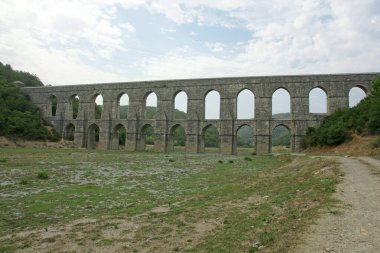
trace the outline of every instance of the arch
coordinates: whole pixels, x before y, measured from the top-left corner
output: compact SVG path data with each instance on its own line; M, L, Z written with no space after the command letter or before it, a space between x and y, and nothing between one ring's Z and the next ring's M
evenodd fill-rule
M93 99L94 107L94 118L96 119L100 119L102 118L103 110L103 96L99 93L95 95Z
M69 125L68 123L64 129L64 136L63 136L65 140L74 141L75 137L75 125L73 123L69 123Z
M272 152L290 152L292 149L292 137L290 128L284 124L279 124L273 128L271 134L271 146Z
M117 117L120 119L127 119L128 117L129 101L129 97L127 93L126 92L119 94L117 101L118 101L117 110Z
M353 87L350 89L348 97L349 97L349 107L351 108L356 106L362 100L367 96L367 90L362 86L358 86L360 85Z
M52 117L55 117L57 112L57 106L58 102L57 101L57 97L55 95L51 95L50 98L50 112Z
M87 136L87 148L91 148L92 149L97 148L99 144L100 134L100 129L98 125L94 123L88 127Z
M182 125L178 124L176 124L170 129L170 133L168 141L168 151L185 151L186 141L186 133L185 129Z
M156 118L157 110L157 103L158 99L156 93L154 92L148 92L145 96L144 100L145 100L143 115L144 115L146 119L154 119Z
M254 119L255 115L255 98L254 94L251 90L247 89L243 89L238 93L236 103L237 103L236 107L237 113L237 119Z
M125 148L126 140L126 127L122 124L118 124L113 128L112 141L112 145L113 149L123 149Z
M205 109L204 114L205 112L205 119L220 119L220 93L215 90L209 90L205 95L204 99Z
M309 91L309 113L327 113L328 103L328 98L327 93L323 88L319 87L316 87Z
M147 151L155 149L154 148L155 136L155 132L153 126L149 124L145 124L141 129L140 134L140 146L139 150L142 151L148 150Z
M286 119L291 118L291 98L289 92L284 88L278 88L272 95L272 118L281 119Z
M256 141L255 138L253 127L247 124L242 124L236 131L236 141L234 144L236 149L236 153L239 154L251 154L256 151L255 150Z
M175 94L174 98L173 103L174 101L174 109L173 118L176 119L187 119L187 111L188 97L186 92L184 91L179 91Z
M200 145L200 152L208 152L212 153L219 152L220 150L220 137L219 130L212 124L208 124L210 125L205 126L202 130Z
M70 118L73 119L77 119L79 113L80 99L78 95L76 94L75 94L71 96L69 100L70 106Z

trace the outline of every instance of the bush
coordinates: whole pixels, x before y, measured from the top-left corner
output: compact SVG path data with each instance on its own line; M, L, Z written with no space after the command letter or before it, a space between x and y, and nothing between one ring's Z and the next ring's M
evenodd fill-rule
M49 178L49 176L47 172L38 172L37 177L38 179L42 179L45 180Z
M379 148L380 146L380 137L376 138L378 139L374 139L376 140L372 142L372 147L375 148Z
M252 161L252 158L246 156L245 158L244 156L244 160L248 161Z
M11 84L7 84L3 82L0 82L0 136L17 137L28 139L48 140L55 141L59 140L59 136L55 132L51 132L48 130L46 122L41 117L38 109L18 88Z

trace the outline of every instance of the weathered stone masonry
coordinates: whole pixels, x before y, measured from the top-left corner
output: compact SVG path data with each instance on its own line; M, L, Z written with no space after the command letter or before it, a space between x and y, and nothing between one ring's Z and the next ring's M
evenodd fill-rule
M211 124L218 128L220 136L220 152L227 154L236 154L236 132L243 125L249 125L254 129L255 135L256 151L259 155L271 152L271 135L274 128L279 125L283 125L291 130L291 147L294 152L300 149L300 141L305 134L308 127L317 125L326 114L309 114L309 92L314 88L319 87L326 92L328 99L327 103L328 114L339 108L348 107L348 95L351 88L360 87L366 92L372 87L372 80L380 73L365 73L363 74L350 74L250 77L198 79L112 83L24 88L22 89L40 109L45 119L53 125L58 133L64 135L68 126L75 125L75 143L81 147L91 147L91 130L95 124L100 128L99 147L105 149L118 149L117 136L117 126L123 125L127 131L126 149L132 151L141 150L145 147L144 130L148 124L153 126L156 135L155 142L155 149L162 152L169 152L172 148L172 129L180 124L186 130L186 152L196 153L204 151L202 131ZM284 88L289 92L291 99L291 119L272 119L272 95L278 88ZM251 120L238 120L236 116L237 112L236 106L238 93L244 89L249 89L255 96L255 118ZM211 89L220 93L220 120L205 120L205 96ZM188 100L187 120L174 120L174 97L181 91L187 92ZM157 110L156 119L144 119L145 99L150 92L155 92L157 96ZM128 119L119 119L118 109L120 94L128 93L129 99ZM95 96L100 93L103 97L103 111L101 119L95 119L94 112ZM78 95L80 99L79 113L76 119L73 118L72 107L70 100L74 95ZM50 95L57 96L57 108L56 115L52 117Z

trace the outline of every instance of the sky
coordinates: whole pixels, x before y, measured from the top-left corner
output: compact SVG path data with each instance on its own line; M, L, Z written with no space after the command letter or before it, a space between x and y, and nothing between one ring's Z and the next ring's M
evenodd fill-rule
M374 72L380 71L380 0L113 0L5 0L0 2L0 62L11 64L14 69L24 70L36 74L45 84L60 85L141 80L149 80L218 77L331 73Z

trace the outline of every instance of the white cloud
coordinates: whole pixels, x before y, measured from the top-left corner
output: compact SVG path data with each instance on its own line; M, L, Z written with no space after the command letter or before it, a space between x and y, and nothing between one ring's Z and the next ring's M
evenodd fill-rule
M217 42L215 43L206 42L205 45L208 48L213 52L223 52L225 50L226 46L224 43Z
M57 84L130 80L135 79L157 79L252 75L379 71L380 41L380 3L375 0L348 1L340 0L289 0L257 1L245 0L235 1L223 0L219 1L207 0L93 0L62 1L56 0L47 1L16 0L0 2L0 50L1 60L14 66L37 74L47 83ZM239 27L251 33L251 40L236 42L232 48L225 42L211 43L207 41L200 41L203 46L218 54L219 57L211 56L203 51L181 45L169 51L159 52L160 57L145 57L138 61L130 62L126 58L123 66L139 66L138 70L127 76L124 70L112 61L121 52L128 52L125 39L138 34L134 25L125 21L118 23L119 8L134 10L138 8L144 8L154 14L161 14L167 18L163 32L179 31L178 27L184 24L217 26L223 28ZM201 39L200 34L194 29L190 37ZM141 50L150 51L149 47ZM228 57L221 56L229 53Z

